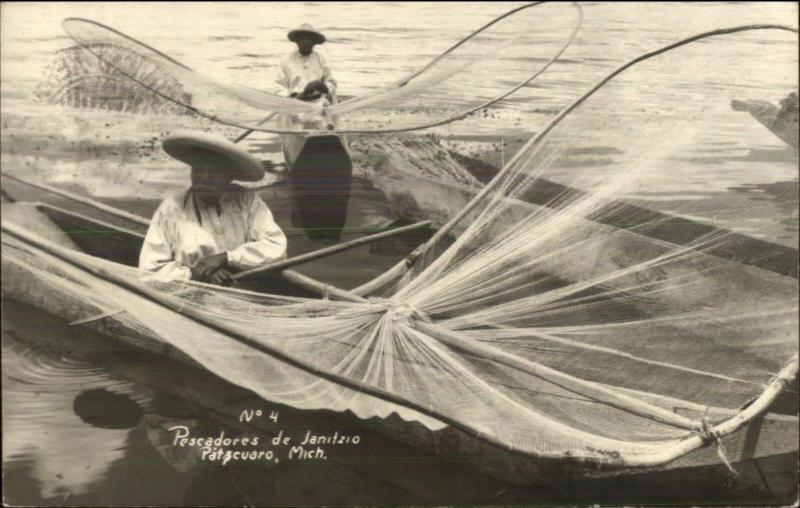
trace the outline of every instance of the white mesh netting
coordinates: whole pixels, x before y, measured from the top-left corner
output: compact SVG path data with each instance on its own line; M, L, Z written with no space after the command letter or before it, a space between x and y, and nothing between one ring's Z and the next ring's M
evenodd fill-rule
M479 110L505 97L529 83L549 67L571 43L581 23L581 9L574 3L543 4L536 2L512 10L486 24L414 72L369 94L340 102L329 107L324 116L335 121L338 132L388 132L417 129L450 122ZM303 114L322 119L321 105L287 98L249 87L218 82L204 76L146 44L104 25L90 20L71 18L64 21L64 29L81 47L105 63L114 75L122 74L163 99L218 122L247 129L270 132L301 133L306 129L283 125L279 114ZM495 57L500 52L520 63L510 68ZM128 65L118 55L137 55L135 67ZM162 76L161 81L154 81L151 76ZM160 86L167 79L172 86ZM84 96L92 91L84 88ZM119 48L116 53L107 48Z
M379 296L362 301L310 300L261 295L183 283L145 283L165 298L201 317L198 322L134 290L140 283L134 270L81 254L65 260L29 242L3 237L4 280L12 269L75 302L89 302L102 312L124 311L109 318L174 346L211 371L270 400L302 408L349 409L363 417L397 412L436 429L446 423L528 455L631 462L660 452L707 428L702 419L717 424L754 399L797 354L797 249L732 232L747 221L752 203L678 199L669 215L651 212L647 194L683 190L698 166L719 165L720 175L735 181L751 173L753 162L742 155L757 149L775 153L761 165L797 164L797 155L729 106L732 97L769 91L777 79L788 91L797 87L797 32L778 28L729 30L648 58L615 75L555 119L548 130L530 141L473 203L472 210L434 238L413 267ZM766 40L772 44L769 81L747 63ZM679 220L675 216L697 216L700 204L706 217L727 213L725 227L710 227L701 220Z

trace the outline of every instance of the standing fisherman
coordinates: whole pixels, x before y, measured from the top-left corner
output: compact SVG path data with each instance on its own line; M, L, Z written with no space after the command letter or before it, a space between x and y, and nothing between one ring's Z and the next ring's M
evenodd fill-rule
M281 63L281 75L277 82L285 88L290 97L306 101L315 101L325 98L330 103L334 102L337 85L322 55L314 50L314 46L325 43L326 39L323 34L315 30L310 24L306 23L299 28L288 32L288 39L297 44L297 51L293 51L284 58Z
M268 207L253 191L232 183L234 181L257 181L264 177L264 169L261 163L240 147L221 137L208 134L185 133L168 136L163 142L163 148L172 157L191 166L191 187L187 190L167 198L156 211L146 235L139 259L140 272L169 280L193 280L224 285L231 284L233 272L249 269L285 258L287 238L275 222Z
M277 81L285 90L289 97L304 101L319 103L324 106L334 103L337 85L323 56L314 50L315 45L323 44L326 40L323 34L317 31L310 24L306 23L299 28L288 32L288 39L297 45L297 49L285 56L280 65L280 75ZM278 121L281 129L324 129L319 115L297 114L283 114ZM281 136L283 145L284 157L289 167L292 167L305 143L305 135L286 134Z
M330 243L338 242L346 220L351 189L352 165L344 137L335 135L308 136L307 132L328 133L334 129L334 120L326 114L326 107L336 102L337 84L322 55L314 51L314 47L325 42L326 38L309 24L304 24L299 28L288 32L288 39L297 45L297 50L290 53L282 60L278 82L285 90L286 95L299 100L316 103L318 112L280 115L279 125L282 130L303 132L281 134L284 156L289 171L288 175L293 194L292 224L304 229L309 238Z

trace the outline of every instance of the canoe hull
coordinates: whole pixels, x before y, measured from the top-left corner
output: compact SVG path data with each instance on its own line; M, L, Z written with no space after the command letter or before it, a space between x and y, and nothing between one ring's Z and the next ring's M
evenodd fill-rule
M578 460L570 461L538 458L514 453L449 426L439 431L431 431L419 423L405 421L393 415L385 419L373 419L358 423L415 447L431 451L448 461L471 464L480 470L507 481L523 485L552 485L633 473L634 471L591 466ZM157 339L125 325L122 321L103 315L104 311L82 300L79 291L70 290L70 284L55 277L43 277L25 260L12 255L2 257L2 289L4 298L21 301L70 321L85 321L80 325L89 327L105 335L146 350L186 363L194 365L193 361L181 352ZM757 460L761 458L796 453L798 434L797 418L778 415L770 415L749 424L741 431L722 439L732 463ZM720 466L719 456L712 446L691 453L656 470L692 469L709 466ZM64 211L51 212L48 218L57 219ZM108 226L98 223L93 230L99 231ZM118 240L122 241L126 232L117 232ZM47 210L47 206L40 206L39 210ZM47 235L46 228L38 232Z
M745 291L771 298L783 297L790 300L796 297L798 250L734 233L726 232L724 241L682 263L662 266L657 270L641 270L605 283L609 287L621 289L651 282L655 278L691 276L696 283L692 285L693 298L701 296L709 301L724 301ZM579 255L560 257L547 262L541 269L572 281L591 280L627 267L643 264L675 248L714 232L713 227L676 217L672 217L632 205L612 205L614 209L623 210L626 224L638 219L641 224L636 233L615 228L613 214L609 214L606 222L588 221L577 222L571 227L585 229L587 241L583 244ZM378 162L366 177L386 195L392 209L403 218L411 221L430 219L435 226L440 226L466 206L478 192L478 188L454 182L435 180L407 170L388 157ZM533 214L555 213L546 207L555 197L567 192L580 192L555 183L543 180L536 183L524 199L510 199L502 219L510 226ZM737 270L728 272L722 277L711 268L718 267L720 258L737 263ZM676 291L661 296L666 299L672 298L678 308L693 299ZM462 233L457 228L452 232L456 236ZM469 223L469 214L462 223ZM596 235L599 230L609 234Z
M284 153L289 168L288 179L293 192L294 204L293 225L304 229L310 239L328 239L332 241L338 241L346 222L351 190L353 166L343 138L337 135L283 135Z
M757 121L785 143L796 150L800 149L800 137L797 111L796 106L792 115L790 110L782 114L781 109L768 101L751 99L749 100L734 100L732 104L734 110L748 112ZM794 101L796 105L796 93Z
M135 329L126 326L107 311L88 302L81 297L80 290L74 284L40 272L24 259L5 254L2 258L2 298L18 301L59 317L71 323L81 322L81 326L130 345L189 365L198 366L190 357L154 336L146 335ZM434 433L418 422L408 422L393 414L387 419L374 418L363 422L353 415L348 425L360 425L420 449L430 450L456 463L468 462L497 477L521 484L548 485L582 478L581 467L553 460L531 460L525 456L515 459L504 455L504 451L493 445L479 440L457 429L449 427ZM44 214L36 223L45 226L37 229L36 233L46 235L56 232L55 225ZM224 408L218 408L224 413L229 412ZM39 205L41 209L47 210L46 206ZM61 214L61 210L55 210L55 214Z

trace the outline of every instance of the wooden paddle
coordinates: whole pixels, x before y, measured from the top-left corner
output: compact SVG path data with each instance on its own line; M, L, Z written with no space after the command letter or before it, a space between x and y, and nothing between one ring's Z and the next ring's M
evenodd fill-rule
M256 130L254 129L249 129L235 139L232 143L237 143L241 141L251 134ZM256 126L262 125L270 120L276 116L279 112L274 112L265 118L256 124Z
M430 226L432 222L427 220L409 225L374 234L356 239L336 245L330 246L283 260L247 270L238 273L232 276L235 281L256 274L277 272L304 263L318 259L363 245L418 229Z

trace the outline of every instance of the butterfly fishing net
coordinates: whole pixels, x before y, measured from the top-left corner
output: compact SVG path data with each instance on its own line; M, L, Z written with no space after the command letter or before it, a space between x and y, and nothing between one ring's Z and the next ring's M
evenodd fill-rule
M573 40L581 21L581 10L574 4L545 4L533 3L514 9L491 21L451 47L419 69L397 81L379 87L368 94L334 104L323 115L322 104L296 100L246 86L228 84L209 79L147 44L99 23L73 17L64 21L64 29L84 50L101 61L110 76L124 76L161 99L221 123L257 131L299 133L325 127L333 121L339 132L386 132L416 129L449 122L479 110L526 86L555 62ZM309 121L302 123L285 121L291 115L299 115ZM116 58L120 55L135 55L135 65L129 65L127 58ZM98 101L89 91L85 100ZM510 69L506 63L510 59L516 63Z
M440 200L462 199L463 214L449 218L405 274L363 300L314 300L263 295L190 283L139 280L134 269L43 244L7 228L3 238L4 289L12 269L25 275L12 278L19 292L46 298L63 293L65 309L77 318L99 314L92 326L118 326L129 334L168 344L207 369L270 400L300 408L348 409L364 418L395 413L435 430L448 426L525 456L618 467L658 466L735 429L731 418L780 380L785 383L797 370L798 299L796 193L788 210L745 192L728 200L730 187L749 188L798 166L797 152L730 105L736 97L784 93L797 88L797 31L764 27L723 31L644 56L597 84L520 150L492 182L453 181L456 192ZM722 181L695 191L699 168ZM765 232L749 219L759 213Z
M389 293L475 337L583 378L714 406L740 407L758 395L763 387L797 352L797 212L778 208L763 199L725 198L720 191L697 194L690 182L701 173L723 179L723 189L764 180L764 174L752 175L754 163L763 171L788 174L798 165L797 152L730 106L733 99L759 94L781 95L797 88L796 36L793 32L756 30L707 38L639 63L608 82L563 116L540 141L526 148L491 185L491 190L464 218L452 225L463 234L436 239L408 275ZM769 44L777 50L768 64L760 65L746 55L758 44ZM773 231L772 241L759 240L763 233L751 230L754 215ZM796 207L797 195L790 190L784 203Z
M168 74L157 73L151 64L136 53L119 46L99 43L87 47L76 46L59 50L47 70L45 79L40 83L35 92L37 98L48 103L74 107L143 114L185 114L191 112L187 108L153 93L149 89L161 90L171 97L180 98L183 103L191 104L191 97L183 91L181 85ZM146 84L146 88L131 80L128 76L136 76L139 82Z

